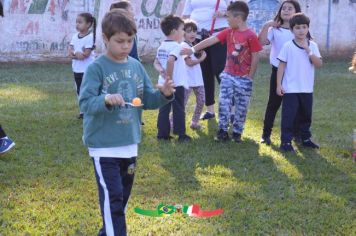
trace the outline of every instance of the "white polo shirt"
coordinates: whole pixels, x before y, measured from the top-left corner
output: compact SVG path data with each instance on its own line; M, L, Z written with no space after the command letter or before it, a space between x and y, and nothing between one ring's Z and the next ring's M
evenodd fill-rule
M296 44L294 40L291 40L284 44L279 54L278 59L286 64L285 70L282 81L282 86L285 93L311 93L313 92L315 68L311 61L307 52L302 48ZM313 54L320 58L321 56L317 44L313 41L309 41L310 44L309 47Z
M189 87L186 74L186 69L185 62L182 55L180 55L180 50L181 52L182 47L178 42L171 40L165 40L159 47L157 51L156 59L160 62L161 66L166 70L167 69L167 65L168 57L173 55L176 59L174 65L173 73L172 77L175 87L182 86L187 89L189 88ZM158 84L163 86L164 82L164 80L160 75L159 77Z

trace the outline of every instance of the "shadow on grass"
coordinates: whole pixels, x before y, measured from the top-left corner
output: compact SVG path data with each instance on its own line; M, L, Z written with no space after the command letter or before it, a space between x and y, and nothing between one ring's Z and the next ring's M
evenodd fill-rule
M346 198L347 204L356 205L356 198L353 191L351 191L352 183L356 180L354 178L343 171L339 169L320 154L320 150L316 150L302 147L302 145L294 145L297 149L297 154L282 154L290 163L294 165L303 176L303 181L305 184L309 184L316 188L320 190L325 191L338 197ZM276 149L278 147L275 146L272 148Z
M183 193L183 199L187 199L191 202L195 202L211 208L224 208L226 213L217 220L221 227L223 224L226 231L231 234L250 229L253 225L255 215L248 210L257 206L250 205L250 201L258 201L258 207L268 208L268 203L273 202L276 197L275 190L279 190L280 194L283 194L284 189L291 185L293 181L284 173L277 168L271 156L259 153L259 146L254 140L244 137L242 143L220 143L214 142L211 138L207 141L199 138L192 143L179 144L169 143L161 143L160 152L161 165L173 178L175 182L171 182L172 187L175 191ZM270 183L275 179L283 186L277 186ZM169 156L173 152L169 149L174 146L175 150L175 156ZM173 200L177 196L173 190L170 197ZM229 226L227 227L223 221L228 222ZM240 220L235 222L235 218ZM256 212L255 208L252 212Z
M172 177L166 181L174 191L168 192L167 198L188 201L198 203L209 208L224 208L226 213L213 221L221 228L229 235L252 232L275 233L333 232L338 233L338 225L330 222L334 213L334 209L338 209L337 215L347 221L347 216L340 216L340 212L350 209L355 206L355 199L353 195L352 178L332 165L316 152L303 149L297 155L281 154L276 146L266 151L261 150L261 146L252 139L244 137L242 143L217 143L212 140L198 139L191 143L180 144L174 143L160 143L159 154L161 166ZM290 221L285 221L287 216L296 218ZM171 147L175 150L172 156ZM320 204L325 205L320 210Z

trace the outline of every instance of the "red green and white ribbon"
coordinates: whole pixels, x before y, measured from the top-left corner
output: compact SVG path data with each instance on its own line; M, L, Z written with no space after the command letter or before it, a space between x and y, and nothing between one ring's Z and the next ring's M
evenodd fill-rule
M175 212L186 214L189 216L194 217L199 217L201 218L206 217L210 217L222 214L224 211L223 209L209 210L201 210L200 206L198 204L188 205L169 205L159 204L156 209L157 210L146 210L138 208L133 209L137 214L146 215L144 216L159 217L168 216L174 213Z

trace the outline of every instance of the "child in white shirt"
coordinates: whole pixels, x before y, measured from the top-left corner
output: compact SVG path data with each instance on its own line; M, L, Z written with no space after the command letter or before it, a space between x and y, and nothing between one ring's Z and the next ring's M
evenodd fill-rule
M95 41L96 19L89 13L82 13L77 16L76 23L76 28L78 32L72 38L71 43L70 41L69 57L72 58L72 70L73 70L77 96L79 97L80 92L80 88L82 81L84 73L90 63L94 61L95 57L94 51L95 47ZM80 112L78 119L83 119L83 112ZM92 31L89 30L93 27Z
M184 142L185 141L191 141L191 137L186 134L184 101L185 89L189 88L187 80L185 68L185 63L183 58L180 54L181 48L182 48L180 44L183 40L184 34L184 21L178 16L169 15L161 20L161 29L167 38L159 47L157 51L157 55L154 62L154 67L160 74L158 84L163 84L165 80L172 79L175 87L175 99L169 103L160 108L158 116L157 125L158 130L157 139L160 140L169 140L173 137L170 136L170 125L169 114L172 108L173 112L173 121L174 125L173 130L174 134L178 135L178 141Z
M185 95L185 99L184 103L186 108L189 97L193 90L196 97L196 102L194 112L190 126L191 129L200 129L201 127L199 121L205 101L205 94L204 83L201 69L200 64L206 57L207 55L204 50L200 53L193 54L190 56L185 56L185 62L187 66L186 71L187 80L190 88L186 90ZM194 42L196 41L197 33L197 26L195 22L191 20L186 20L184 26L185 36L185 40L181 45L188 48L192 47Z
M310 130L312 119L313 92L315 67L319 68L323 65L317 43L308 39L310 19L302 13L298 13L293 15L290 21L290 27L295 37L294 39L284 44L279 54L278 58L280 61L277 73L277 95L283 96L282 107L281 136L281 141L280 150L287 152L295 152L291 143L293 135L294 123L297 113L298 114L300 133L302 140L302 146L317 149L320 147L311 140L311 132Z

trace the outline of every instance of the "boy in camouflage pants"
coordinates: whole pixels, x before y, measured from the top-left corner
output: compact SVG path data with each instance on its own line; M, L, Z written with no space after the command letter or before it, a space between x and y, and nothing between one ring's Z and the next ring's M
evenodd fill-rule
M247 27L246 20L249 13L248 5L242 1L231 2L227 9L226 16L230 27L211 37L202 41L190 49L183 49L182 54L191 54L217 43L227 43L227 58L224 72L220 75L221 81L220 85L219 106L219 130L214 140L223 141L229 140L228 129L229 119L231 112L232 102L236 107L234 115L232 141L237 142L241 142L241 135L243 131L250 98L252 94L252 90L253 78L256 71L259 58L258 53L262 48L254 31Z

